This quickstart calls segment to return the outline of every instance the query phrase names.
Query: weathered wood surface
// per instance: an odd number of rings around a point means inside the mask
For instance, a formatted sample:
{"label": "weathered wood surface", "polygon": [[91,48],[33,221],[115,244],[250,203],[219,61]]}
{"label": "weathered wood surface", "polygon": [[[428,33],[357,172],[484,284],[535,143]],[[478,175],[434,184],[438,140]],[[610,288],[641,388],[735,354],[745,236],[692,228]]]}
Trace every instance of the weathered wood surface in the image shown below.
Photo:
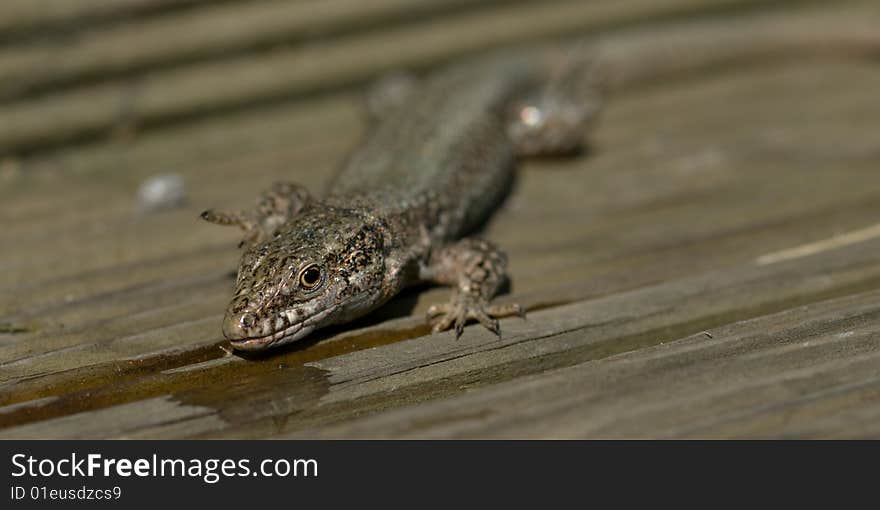
{"label": "weathered wood surface", "polygon": [[[0,10],[0,154],[0,437],[875,437],[880,434],[878,309],[880,292],[880,123],[877,8],[872,2],[786,3],[784,10],[759,2],[658,2],[383,1],[367,10],[362,2],[334,1],[300,19],[310,2],[191,2],[171,8],[162,0],[56,2],[58,11]],[[237,258],[235,232],[198,222],[197,213],[210,206],[244,207],[274,179],[293,179],[318,189],[363,133],[357,85],[396,66],[423,69],[465,53],[509,43],[552,37],[596,35],[609,61],[613,95],[582,159],[527,162],[511,197],[484,232],[509,252],[515,300],[530,307],[528,320],[504,320],[502,340],[472,326],[458,342],[450,334],[428,335],[421,317],[427,305],[447,298],[443,288],[409,292],[373,317],[263,358],[245,359],[223,353],[219,325]],[[188,182],[188,203],[178,210],[138,214],[134,193],[145,177],[177,172]],[[48,35],[63,25],[76,34],[75,42]],[[240,15],[243,24],[230,28],[223,23]]]}

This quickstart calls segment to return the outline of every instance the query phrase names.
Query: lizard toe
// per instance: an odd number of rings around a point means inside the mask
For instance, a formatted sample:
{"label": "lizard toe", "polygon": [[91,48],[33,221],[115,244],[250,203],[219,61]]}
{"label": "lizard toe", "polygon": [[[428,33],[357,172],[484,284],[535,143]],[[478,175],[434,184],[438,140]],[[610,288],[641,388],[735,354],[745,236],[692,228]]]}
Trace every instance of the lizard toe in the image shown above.
{"label": "lizard toe", "polygon": [[434,319],[429,321],[432,325],[432,332],[435,333],[447,330],[452,326],[456,319],[456,315],[450,312],[444,312]]}
{"label": "lizard toe", "polygon": [[448,314],[452,308],[450,304],[446,303],[447,304],[436,304],[432,305],[428,308],[426,312],[426,316],[429,321],[434,318],[439,316]]}
{"label": "lizard toe", "polygon": [[486,311],[488,315],[494,318],[501,318],[515,315],[525,319],[525,310],[520,304],[512,303],[514,304],[496,305],[487,306]]}
{"label": "lizard toe", "polygon": [[426,317],[431,326],[434,333],[454,328],[457,339],[462,335],[464,327],[469,320],[477,321],[487,329],[500,337],[500,327],[499,318],[515,315],[523,316],[523,309],[519,304],[496,305],[489,305],[486,301],[467,297],[456,296],[452,301],[442,304],[436,304],[429,307],[426,313]]}
{"label": "lizard toe", "polygon": [[499,321],[495,319],[490,310],[491,307],[477,306],[469,310],[468,317],[476,320],[486,328],[500,337],[500,328]]}

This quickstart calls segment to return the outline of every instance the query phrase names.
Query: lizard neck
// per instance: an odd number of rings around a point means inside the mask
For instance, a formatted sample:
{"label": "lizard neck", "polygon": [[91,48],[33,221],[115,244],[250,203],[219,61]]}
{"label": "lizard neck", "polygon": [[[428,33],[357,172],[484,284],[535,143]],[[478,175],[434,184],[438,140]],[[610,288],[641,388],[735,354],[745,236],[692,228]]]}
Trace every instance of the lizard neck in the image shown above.
{"label": "lizard neck", "polygon": [[439,207],[429,196],[403,196],[392,189],[385,188],[369,190],[363,193],[352,193],[341,196],[328,196],[324,202],[331,207],[339,207],[343,204],[372,224],[382,233],[384,241],[383,248],[386,269],[382,293],[387,300],[405,287],[418,281],[419,266],[427,260],[433,247],[441,244],[448,235],[440,218]]}

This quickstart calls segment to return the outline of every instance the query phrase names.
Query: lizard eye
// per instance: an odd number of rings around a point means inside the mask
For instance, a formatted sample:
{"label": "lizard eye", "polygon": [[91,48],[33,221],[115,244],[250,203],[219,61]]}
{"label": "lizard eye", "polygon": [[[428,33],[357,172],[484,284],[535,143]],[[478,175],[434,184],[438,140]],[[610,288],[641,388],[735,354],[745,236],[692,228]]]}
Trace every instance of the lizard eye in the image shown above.
{"label": "lizard eye", "polygon": [[315,287],[320,283],[322,276],[321,270],[319,266],[315,264],[312,264],[303,269],[300,273],[299,280],[301,286],[307,289],[311,289]]}

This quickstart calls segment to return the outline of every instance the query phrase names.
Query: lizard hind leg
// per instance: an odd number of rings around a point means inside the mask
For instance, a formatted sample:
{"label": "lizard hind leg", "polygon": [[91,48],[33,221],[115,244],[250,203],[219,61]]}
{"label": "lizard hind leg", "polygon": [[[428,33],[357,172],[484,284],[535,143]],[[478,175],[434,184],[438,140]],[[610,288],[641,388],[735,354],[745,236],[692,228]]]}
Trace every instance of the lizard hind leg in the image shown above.
{"label": "lizard hind leg", "polygon": [[444,247],[432,255],[428,264],[421,268],[420,275],[422,279],[442,284],[454,286],[453,295],[449,302],[431,306],[426,314],[434,332],[455,328],[456,338],[461,336],[464,327],[468,320],[475,320],[491,331],[500,336],[500,329],[498,318],[514,315],[523,315],[522,308],[517,304],[503,305],[490,305],[489,301],[498,291],[506,276],[506,256],[490,242],[477,238],[467,238]]}
{"label": "lizard hind leg", "polygon": [[593,50],[581,44],[554,56],[552,70],[546,82],[529,93],[511,103],[507,110],[507,132],[520,156],[564,156],[575,154],[582,149],[585,134],[601,111],[605,72],[602,70]]}
{"label": "lizard hind leg", "polygon": [[207,210],[201,214],[201,218],[214,224],[237,226],[244,231],[244,237],[239,246],[252,246],[270,239],[279,226],[298,214],[312,199],[306,188],[298,184],[287,182],[276,182],[272,187],[261,194],[256,207],[251,210],[231,212]]}

